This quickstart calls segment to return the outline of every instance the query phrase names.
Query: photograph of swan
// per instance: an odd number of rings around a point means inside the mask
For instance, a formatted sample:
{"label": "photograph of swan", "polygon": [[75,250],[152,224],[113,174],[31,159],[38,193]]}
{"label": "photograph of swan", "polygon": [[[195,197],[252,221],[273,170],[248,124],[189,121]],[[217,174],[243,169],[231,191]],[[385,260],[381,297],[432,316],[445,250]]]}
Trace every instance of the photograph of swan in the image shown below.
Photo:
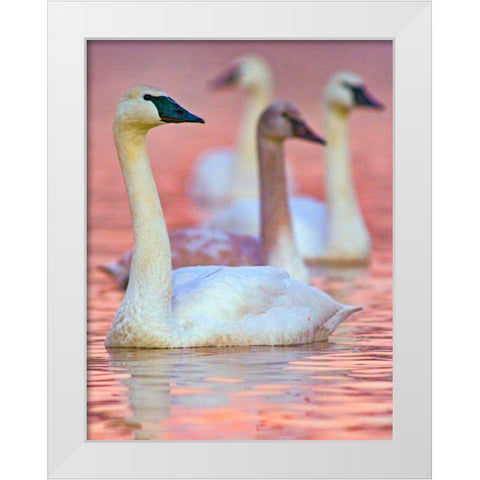
{"label": "photograph of swan", "polygon": [[337,41],[87,40],[87,440],[353,440],[392,439],[393,414],[392,137],[393,94],[392,75],[393,46],[391,41]]}

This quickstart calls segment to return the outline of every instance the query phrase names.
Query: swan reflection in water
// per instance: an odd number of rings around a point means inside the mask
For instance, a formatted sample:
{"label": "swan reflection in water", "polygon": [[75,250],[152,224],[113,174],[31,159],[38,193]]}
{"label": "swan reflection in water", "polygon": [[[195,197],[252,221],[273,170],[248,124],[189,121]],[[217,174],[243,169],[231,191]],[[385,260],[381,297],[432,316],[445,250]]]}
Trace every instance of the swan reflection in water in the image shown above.
{"label": "swan reflection in water", "polygon": [[[221,423],[235,411],[236,417],[228,418],[231,438],[239,439],[238,430],[248,430],[249,437],[253,433],[262,438],[262,431],[272,428],[267,419],[277,408],[269,408],[274,404],[284,407],[290,403],[297,405],[308,402],[312,394],[312,384],[318,383],[295,366],[300,357],[307,357],[332,348],[333,344],[325,341],[299,347],[247,347],[159,350],[153,349],[147,350],[115,349],[108,351],[110,369],[127,389],[128,403],[133,415],[124,423],[135,439],[171,439],[167,432],[197,429],[199,438],[214,438],[221,426],[213,421],[217,415]],[[322,370],[319,364],[314,374],[322,376]],[[299,348],[305,355],[299,356]]]}

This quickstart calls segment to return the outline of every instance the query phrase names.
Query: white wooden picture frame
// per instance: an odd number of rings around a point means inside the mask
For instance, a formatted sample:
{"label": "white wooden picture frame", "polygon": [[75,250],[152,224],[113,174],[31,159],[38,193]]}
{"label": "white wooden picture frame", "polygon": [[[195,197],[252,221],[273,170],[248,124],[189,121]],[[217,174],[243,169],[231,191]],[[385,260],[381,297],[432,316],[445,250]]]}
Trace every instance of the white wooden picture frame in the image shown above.
{"label": "white wooden picture frame", "polygon": [[[431,3],[424,1],[343,1],[180,2],[49,1],[48,62],[49,251],[48,266],[49,415],[48,468],[51,478],[380,478],[405,477],[428,478],[431,474]],[[394,413],[393,440],[384,441],[126,442],[86,441],[86,67],[86,39],[163,39],[391,39],[394,43]]]}

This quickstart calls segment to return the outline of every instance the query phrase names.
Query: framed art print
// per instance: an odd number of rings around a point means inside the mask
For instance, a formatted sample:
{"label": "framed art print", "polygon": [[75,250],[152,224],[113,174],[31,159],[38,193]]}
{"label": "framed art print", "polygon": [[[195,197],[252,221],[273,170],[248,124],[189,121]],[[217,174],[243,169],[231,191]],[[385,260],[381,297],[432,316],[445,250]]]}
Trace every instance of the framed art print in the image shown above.
{"label": "framed art print", "polygon": [[431,287],[430,254],[431,85],[430,2],[275,2],[126,2],[49,2],[49,475],[54,478],[354,478],[430,477],[431,467]]}

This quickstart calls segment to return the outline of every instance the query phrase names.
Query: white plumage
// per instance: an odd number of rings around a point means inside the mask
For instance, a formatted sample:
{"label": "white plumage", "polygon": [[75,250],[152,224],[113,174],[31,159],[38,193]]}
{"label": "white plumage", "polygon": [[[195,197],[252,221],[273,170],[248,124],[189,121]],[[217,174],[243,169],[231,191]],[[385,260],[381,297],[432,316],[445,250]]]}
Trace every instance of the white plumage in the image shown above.
{"label": "white plumage", "polygon": [[[234,183],[234,176],[237,159],[234,149],[225,147],[212,149],[202,153],[195,162],[192,177],[192,183],[190,187],[190,194],[193,199],[199,206],[214,210],[223,207],[231,202],[232,198],[232,191]],[[251,186],[252,192],[252,196],[256,197],[256,191],[255,179],[253,176]]]}
{"label": "white plumage", "polygon": [[166,329],[162,322],[148,316],[148,311],[137,310],[137,318],[130,318],[110,331],[106,342],[107,346],[167,348],[207,346],[276,345],[299,344],[326,340],[339,324],[352,313],[361,309],[360,307],[348,307],[332,300],[326,293],[291,278],[283,271],[269,267],[230,267],[203,266],[199,267],[186,267],[172,272],[172,309]]}
{"label": "white plumage", "polygon": [[303,343],[327,339],[341,321],[358,308],[345,306],[333,301],[326,293],[291,278],[283,271],[269,267],[187,267],[173,272],[172,278],[173,294],[172,301],[173,313],[183,331],[177,341],[185,345],[279,345]]}

